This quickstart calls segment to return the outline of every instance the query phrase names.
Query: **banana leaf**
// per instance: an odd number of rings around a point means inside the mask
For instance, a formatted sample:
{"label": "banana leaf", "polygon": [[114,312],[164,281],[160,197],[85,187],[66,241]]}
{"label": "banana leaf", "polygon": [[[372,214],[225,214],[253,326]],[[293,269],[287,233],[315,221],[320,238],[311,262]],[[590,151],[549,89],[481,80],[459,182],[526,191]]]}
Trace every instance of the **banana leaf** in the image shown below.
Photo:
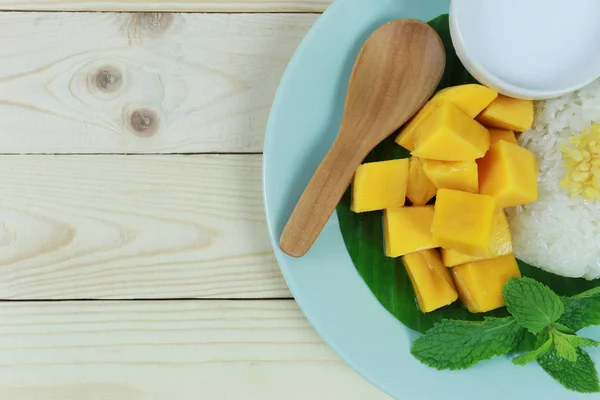
{"label": "banana leaf", "polygon": [[[395,259],[384,256],[383,219],[382,212],[354,213],[350,210],[350,191],[348,190],[337,208],[340,227],[347,249],[357,270],[374,295],[385,308],[407,327],[422,333],[443,319],[482,320],[484,316],[508,316],[505,308],[482,314],[472,314],[458,302],[427,314],[420,312],[411,283],[400,258]],[[446,52],[446,69],[438,89],[450,86],[477,82],[466,70],[455,53],[451,42],[447,14],[428,22],[439,34],[444,44]],[[600,285],[600,280],[589,281],[584,279],[565,278],[549,273],[523,262],[519,260],[519,266],[523,275],[531,277],[547,285],[560,295],[570,296]],[[379,161],[409,157],[410,153],[394,142],[395,133],[379,145],[368,156],[364,162]],[[533,337],[528,336],[519,348],[523,350],[533,347]]]}

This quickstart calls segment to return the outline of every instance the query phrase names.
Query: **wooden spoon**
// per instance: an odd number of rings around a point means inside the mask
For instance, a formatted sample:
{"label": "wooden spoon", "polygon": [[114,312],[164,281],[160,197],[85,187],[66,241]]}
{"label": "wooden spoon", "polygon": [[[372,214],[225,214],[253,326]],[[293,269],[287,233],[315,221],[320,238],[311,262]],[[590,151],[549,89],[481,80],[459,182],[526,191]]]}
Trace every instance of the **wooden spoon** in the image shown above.
{"label": "wooden spoon", "polygon": [[327,222],[348,186],[356,169],[373,148],[396,130],[418,111],[432,94],[440,81],[445,67],[445,53],[443,45],[437,33],[426,23],[416,20],[402,19],[386,23],[371,35],[361,49],[355,62],[349,83],[341,127],[337,137],[329,151],[317,169],[302,195],[284,229],[280,241],[280,248],[290,256],[301,257],[308,251]]}

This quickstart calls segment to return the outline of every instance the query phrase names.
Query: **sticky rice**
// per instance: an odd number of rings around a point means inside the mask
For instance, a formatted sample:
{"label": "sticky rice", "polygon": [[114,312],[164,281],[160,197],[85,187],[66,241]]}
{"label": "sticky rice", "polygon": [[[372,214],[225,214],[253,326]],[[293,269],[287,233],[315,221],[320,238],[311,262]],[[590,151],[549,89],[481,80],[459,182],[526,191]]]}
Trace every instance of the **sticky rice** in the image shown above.
{"label": "sticky rice", "polygon": [[560,145],[566,143],[570,136],[577,135],[594,123],[600,123],[600,79],[578,91],[558,98],[536,103],[536,116],[532,130],[522,133],[519,138],[520,144],[536,154],[539,170],[539,200],[534,203],[507,210],[513,238],[513,245],[516,256],[527,263],[557,274],[568,277],[584,277],[588,279],[600,278],[600,201],[587,200],[579,196],[571,197],[567,189],[561,188],[559,183],[565,173]]}

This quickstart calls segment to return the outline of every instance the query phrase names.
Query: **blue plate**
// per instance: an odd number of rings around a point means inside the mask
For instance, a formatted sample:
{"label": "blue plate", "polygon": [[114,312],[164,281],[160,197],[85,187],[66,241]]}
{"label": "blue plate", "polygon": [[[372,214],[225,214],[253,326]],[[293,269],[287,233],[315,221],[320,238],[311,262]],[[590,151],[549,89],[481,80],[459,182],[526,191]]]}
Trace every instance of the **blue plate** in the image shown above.
{"label": "blue plate", "polygon": [[[507,357],[498,357],[464,371],[442,372],[424,366],[410,355],[410,346],[417,334],[405,327],[379,304],[357,272],[347,252],[334,214],[309,253],[301,259],[291,258],[280,251],[278,241],[286,221],[313,173],[333,142],[340,126],[348,80],[358,51],[369,35],[382,24],[398,18],[415,18],[428,21],[448,11],[449,0],[338,0],[325,12],[302,42],[287,69],[273,104],[265,141],[263,173],[264,195],[268,226],[276,256],[286,281],[296,300],[310,322],[321,336],[345,361],[366,378],[395,398],[404,400],[449,399],[460,398],[464,400],[525,399],[539,398],[568,400],[590,398],[567,391],[549,377],[541,368],[534,364],[523,367],[514,366]],[[590,352],[596,360],[600,359],[600,350],[593,348]]]}

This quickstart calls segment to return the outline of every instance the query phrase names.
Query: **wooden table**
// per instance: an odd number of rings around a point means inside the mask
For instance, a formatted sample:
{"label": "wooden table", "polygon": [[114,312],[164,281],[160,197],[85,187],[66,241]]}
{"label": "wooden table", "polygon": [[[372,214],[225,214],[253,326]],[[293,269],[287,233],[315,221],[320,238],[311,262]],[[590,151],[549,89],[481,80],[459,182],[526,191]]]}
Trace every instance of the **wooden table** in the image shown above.
{"label": "wooden table", "polygon": [[345,399],[381,399],[388,398],[348,367],[322,342],[298,309],[281,276],[271,250],[265,225],[261,189],[261,155],[267,116],[279,80],[297,45],[330,1],[322,0],[108,0],[0,0],[0,211],[0,399]]}

